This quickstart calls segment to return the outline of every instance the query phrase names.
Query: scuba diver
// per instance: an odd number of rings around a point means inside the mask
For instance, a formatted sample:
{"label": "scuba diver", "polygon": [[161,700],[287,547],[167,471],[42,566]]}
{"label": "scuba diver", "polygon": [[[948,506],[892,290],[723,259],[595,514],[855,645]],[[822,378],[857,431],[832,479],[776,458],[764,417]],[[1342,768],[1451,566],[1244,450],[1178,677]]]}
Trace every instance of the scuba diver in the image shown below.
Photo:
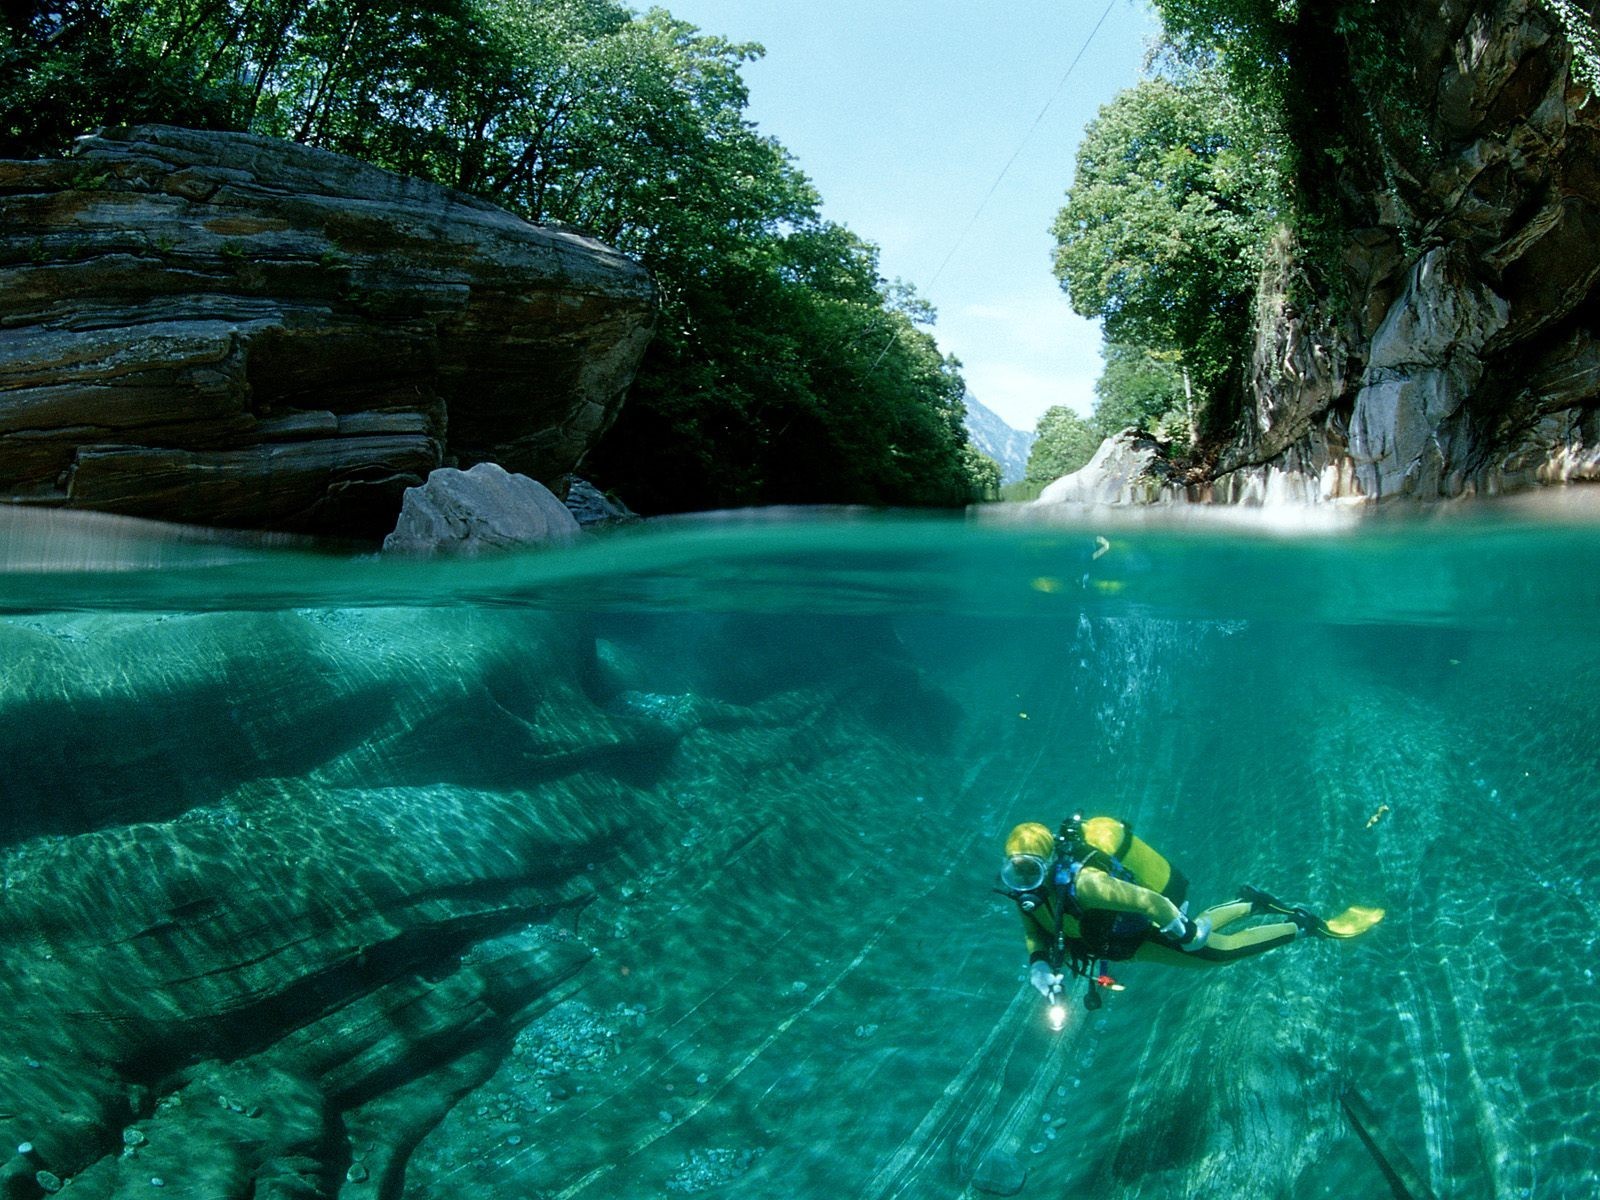
{"label": "scuba diver", "polygon": [[[998,889],[1018,904],[1029,954],[1029,981],[1052,1005],[1051,1020],[1059,1028],[1066,1015],[1060,1003],[1067,971],[1090,980],[1084,1005],[1099,1007],[1098,987],[1122,990],[1107,973],[1107,962],[1126,960],[1202,967],[1222,965],[1269,950],[1304,937],[1351,938],[1365,932],[1383,919],[1383,909],[1353,907],[1328,922],[1304,907],[1289,907],[1261,890],[1244,886],[1236,899],[1188,916],[1188,880],[1119,819],[1103,816],[1086,819],[1074,814],[1055,835],[1041,823],[1020,823],[1008,835]],[[1242,918],[1275,914],[1283,919],[1223,932]]]}

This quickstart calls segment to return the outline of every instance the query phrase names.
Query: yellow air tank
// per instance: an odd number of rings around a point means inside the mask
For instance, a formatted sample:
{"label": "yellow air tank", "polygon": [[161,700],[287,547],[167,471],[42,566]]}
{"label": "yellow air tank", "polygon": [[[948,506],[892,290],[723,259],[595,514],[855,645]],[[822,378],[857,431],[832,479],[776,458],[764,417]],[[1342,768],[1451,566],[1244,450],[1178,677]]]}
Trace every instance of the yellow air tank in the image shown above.
{"label": "yellow air tank", "polygon": [[1116,858],[1131,874],[1135,883],[1161,894],[1176,904],[1182,905],[1187,897],[1188,881],[1168,860],[1141,839],[1134,835],[1130,826],[1114,817],[1098,816],[1085,819],[1081,825],[1082,838],[1088,845]]}

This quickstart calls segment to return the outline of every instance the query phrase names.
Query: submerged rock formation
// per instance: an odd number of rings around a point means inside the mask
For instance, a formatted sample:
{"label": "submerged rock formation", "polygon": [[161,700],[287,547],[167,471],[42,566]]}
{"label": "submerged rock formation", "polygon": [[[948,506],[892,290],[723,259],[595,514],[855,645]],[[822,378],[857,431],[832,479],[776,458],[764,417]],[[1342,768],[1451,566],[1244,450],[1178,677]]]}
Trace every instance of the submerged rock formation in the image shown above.
{"label": "submerged rock formation", "polygon": [[[69,560],[36,545],[0,594],[0,1194],[32,1200],[60,1180],[65,1196],[455,1200],[497,1197],[917,1200],[983,1194],[1117,1199],[1384,1195],[1384,1177],[1340,1111],[1353,1092],[1439,1196],[1590,1195],[1600,1110],[1600,995],[1594,985],[1600,828],[1592,818],[1592,713],[1600,682],[1591,629],[1600,549],[1583,529],[1510,537],[1506,526],[1344,540],[1026,534],[920,523],[728,537],[728,528],[659,528],[583,555],[347,564],[246,550],[240,537],[141,547],[131,528]],[[1389,919],[1356,943],[1308,939],[1213,971],[1113,963],[1122,991],[1089,1014],[1075,980],[1068,1027],[1053,1033],[1030,986],[1015,906],[990,890],[1006,829],[1078,809],[1120,813],[1190,878],[1197,905],[1226,900],[1245,881],[1329,914],[1348,902],[1386,906]],[[8,515],[115,530],[133,519],[13,510]],[[1573,680],[1549,687],[1550,662],[1572,663]],[[42,577],[41,563],[101,565]]]}
{"label": "submerged rock formation", "polygon": [[82,139],[72,159],[0,164],[0,498],[214,525],[380,536],[392,529],[403,491],[443,464],[489,461],[558,485],[614,417],[654,326],[654,290],[645,270],[618,253],[579,236],[535,227],[485,202],[319,150],[259,137],[148,126]]}
{"label": "submerged rock formation", "polygon": [[[898,709],[919,739],[941,709],[877,636],[844,640],[824,657],[860,667],[799,692],[769,663],[760,694],[717,681],[721,663],[763,653],[721,621],[681,623],[652,639],[613,633],[597,671],[593,620],[502,607],[0,618],[0,654],[14,667],[0,684],[0,1010],[7,1016],[0,1085],[0,1195],[37,1196],[41,1170],[87,1198],[165,1193],[203,1198],[523,1194],[490,1153],[519,1146],[579,1175],[599,1162],[578,1136],[536,1137],[545,1119],[601,1131],[613,1148],[667,1108],[686,1118],[696,1072],[729,1069],[718,1054],[681,1073],[682,1038],[760,1038],[763,1026],[718,1000],[721,978],[683,979],[696,944],[780,971],[781,996],[762,986],[761,1011],[803,1008],[813,997],[792,983],[837,970],[828,941],[860,897],[882,843],[857,836],[858,786],[910,816],[924,770],[862,717],[876,705]],[[676,914],[684,902],[739,905],[777,880],[807,888],[833,925],[801,929],[780,949],[759,918],[692,932]],[[472,1089],[482,1089],[456,1118],[466,1125],[413,1171],[418,1147]],[[705,652],[675,683],[658,665],[666,646]],[[452,1175],[449,1145],[474,1146],[473,1187]],[[599,1069],[624,1043],[640,1047],[631,1074]],[[756,1149],[713,1160],[723,1175],[752,1167]],[[601,1115],[575,1116],[614,1085],[620,1093]],[[862,888],[841,887],[841,864],[863,875]],[[721,790],[731,771],[741,780],[734,805]],[[644,691],[653,677],[683,690]]]}

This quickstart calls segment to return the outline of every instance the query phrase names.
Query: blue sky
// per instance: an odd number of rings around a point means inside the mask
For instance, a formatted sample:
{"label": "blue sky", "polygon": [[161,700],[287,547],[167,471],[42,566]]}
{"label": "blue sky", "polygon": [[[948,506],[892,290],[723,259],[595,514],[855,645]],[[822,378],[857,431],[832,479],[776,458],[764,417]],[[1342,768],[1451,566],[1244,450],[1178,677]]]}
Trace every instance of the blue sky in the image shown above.
{"label": "blue sky", "polygon": [[[822,193],[825,213],[881,247],[884,276],[908,280],[940,310],[935,335],[945,351],[959,357],[972,392],[1015,427],[1029,429],[1047,406],[1065,403],[1087,415],[1100,366],[1098,326],[1074,315],[1050,272],[1050,226],[1072,178],[1073,154],[1086,123],[1114,93],[1135,83],[1156,22],[1143,0],[1110,0],[1109,14],[1063,88],[1062,78],[1109,3],[1103,0],[660,0],[670,11],[712,33],[765,45],[766,57],[746,67],[751,119],[788,148]],[[1018,155],[997,190],[983,203],[1013,153]]]}

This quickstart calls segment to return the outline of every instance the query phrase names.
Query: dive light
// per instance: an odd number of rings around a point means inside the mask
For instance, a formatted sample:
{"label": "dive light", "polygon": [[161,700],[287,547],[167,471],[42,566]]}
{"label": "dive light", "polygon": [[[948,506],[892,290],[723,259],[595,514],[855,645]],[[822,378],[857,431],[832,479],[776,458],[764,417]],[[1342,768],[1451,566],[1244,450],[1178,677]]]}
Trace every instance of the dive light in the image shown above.
{"label": "dive light", "polygon": [[1058,986],[1051,990],[1047,1014],[1052,1032],[1059,1032],[1064,1028],[1067,1018],[1067,1010],[1064,1000],[1062,989]]}

